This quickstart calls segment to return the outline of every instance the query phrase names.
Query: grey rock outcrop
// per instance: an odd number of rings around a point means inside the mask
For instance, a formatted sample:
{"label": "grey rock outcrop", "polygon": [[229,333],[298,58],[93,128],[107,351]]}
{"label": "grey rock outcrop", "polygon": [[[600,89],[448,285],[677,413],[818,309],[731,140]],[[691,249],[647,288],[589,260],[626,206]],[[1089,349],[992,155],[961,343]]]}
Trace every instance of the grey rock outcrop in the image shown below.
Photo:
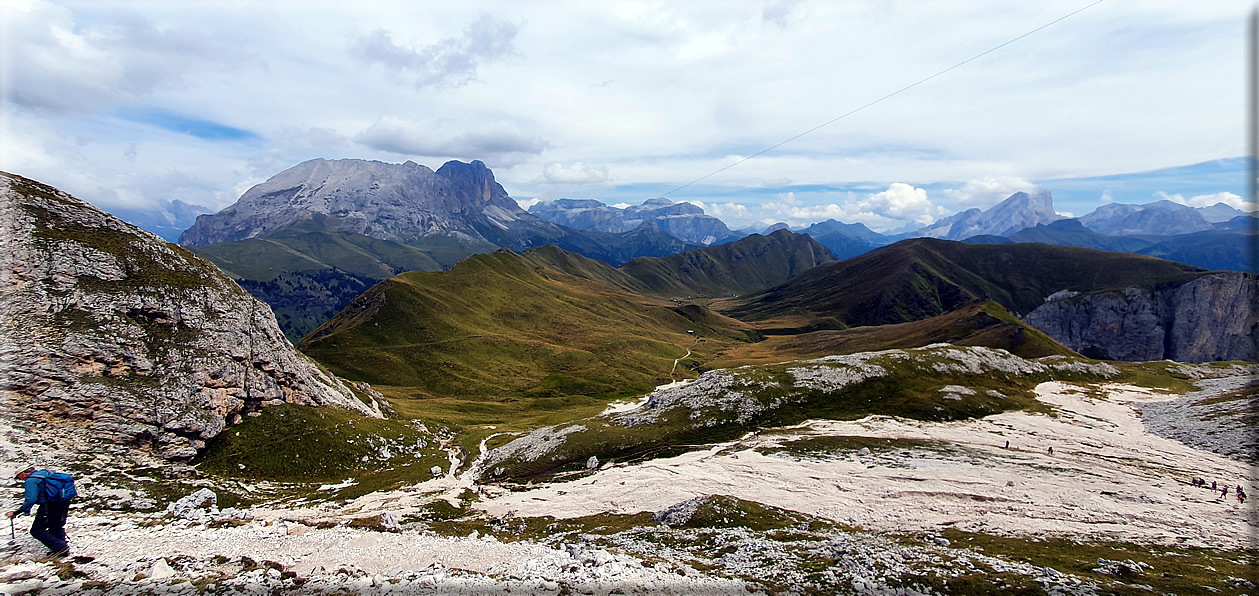
{"label": "grey rock outcrop", "polygon": [[1063,344],[1086,355],[1133,361],[1169,359],[1186,362],[1206,362],[1222,360],[1255,360],[1259,355],[1255,340],[1259,327],[1259,310],[1255,307],[1259,294],[1259,281],[1254,275],[1238,272],[1221,272],[1203,276],[1181,284],[1159,287],[1153,290],[1131,287],[1116,291],[1093,292],[1079,295],[1057,294],[1027,315],[1023,320]]}
{"label": "grey rock outcrop", "polygon": [[381,416],[375,404],[366,405],[341,383],[296,351],[281,333],[269,308],[249,295],[208,262],[51,187],[15,175],[0,173],[0,397],[15,426],[38,430],[48,425],[78,449],[105,441],[118,445],[105,451],[129,457],[187,460],[239,416],[273,404],[332,405],[349,408],[369,416]]}
{"label": "grey rock outcrop", "polygon": [[180,244],[193,247],[266,236],[297,223],[311,222],[337,230],[405,243],[433,235],[452,238],[471,247],[484,249],[496,247],[523,248],[545,244],[565,234],[559,227],[524,211],[506,192],[483,162],[448,162],[436,171],[410,161],[400,164],[351,159],[333,160],[313,159],[283,171],[245,192],[235,204],[215,214],[198,216],[196,223],[180,237]]}

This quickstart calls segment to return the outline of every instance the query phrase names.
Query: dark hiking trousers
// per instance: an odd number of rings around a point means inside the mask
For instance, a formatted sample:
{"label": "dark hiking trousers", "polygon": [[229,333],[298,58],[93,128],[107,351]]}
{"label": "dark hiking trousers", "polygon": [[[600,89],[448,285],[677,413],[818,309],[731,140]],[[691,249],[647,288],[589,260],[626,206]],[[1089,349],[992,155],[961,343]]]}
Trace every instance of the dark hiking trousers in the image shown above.
{"label": "dark hiking trousers", "polygon": [[38,506],[30,532],[33,537],[41,542],[53,553],[60,553],[68,548],[64,526],[68,516],[69,502],[47,502]]}

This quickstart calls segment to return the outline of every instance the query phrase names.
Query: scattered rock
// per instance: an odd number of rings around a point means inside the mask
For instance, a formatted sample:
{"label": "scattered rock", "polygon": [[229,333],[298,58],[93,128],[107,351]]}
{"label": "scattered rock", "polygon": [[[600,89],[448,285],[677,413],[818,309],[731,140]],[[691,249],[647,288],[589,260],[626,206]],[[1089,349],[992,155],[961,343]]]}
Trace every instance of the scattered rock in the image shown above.
{"label": "scattered rock", "polygon": [[587,470],[591,470],[597,468],[599,464],[599,461],[597,457],[592,455],[587,461],[585,466]]}
{"label": "scattered rock", "polygon": [[1143,562],[1135,562],[1130,559],[1125,561],[1115,561],[1102,558],[1099,558],[1096,567],[1092,569],[1093,572],[1114,577],[1128,577],[1140,575],[1152,567],[1148,564]]}
{"label": "scattered rock", "polygon": [[149,579],[160,581],[173,577],[175,573],[164,558],[159,558],[154,563],[147,574]]}
{"label": "scattered rock", "polygon": [[682,526],[689,522],[699,508],[709,497],[697,497],[673,505],[653,515],[653,520],[674,527]]}
{"label": "scattered rock", "polygon": [[386,531],[395,532],[401,531],[401,527],[397,516],[391,512],[386,512],[381,514],[381,525]]}

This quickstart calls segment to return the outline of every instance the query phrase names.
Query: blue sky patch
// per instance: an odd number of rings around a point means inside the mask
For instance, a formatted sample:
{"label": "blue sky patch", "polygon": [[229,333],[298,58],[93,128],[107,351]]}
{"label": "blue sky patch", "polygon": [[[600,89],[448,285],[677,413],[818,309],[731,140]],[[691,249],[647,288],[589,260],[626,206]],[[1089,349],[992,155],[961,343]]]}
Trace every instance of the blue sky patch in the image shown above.
{"label": "blue sky patch", "polygon": [[247,130],[228,126],[211,121],[186,116],[159,108],[141,107],[124,107],[117,110],[118,116],[123,120],[152,126],[175,133],[189,135],[200,139],[214,141],[248,141],[262,139],[259,135]]}

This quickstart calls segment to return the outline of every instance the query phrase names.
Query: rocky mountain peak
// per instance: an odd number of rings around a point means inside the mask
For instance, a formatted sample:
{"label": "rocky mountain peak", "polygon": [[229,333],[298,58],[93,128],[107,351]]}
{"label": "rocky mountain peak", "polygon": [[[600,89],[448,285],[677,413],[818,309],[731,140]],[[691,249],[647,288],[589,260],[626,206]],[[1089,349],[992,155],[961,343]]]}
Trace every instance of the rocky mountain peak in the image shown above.
{"label": "rocky mountain peak", "polygon": [[931,225],[918,231],[915,235],[954,240],[959,240],[980,235],[1004,236],[1028,228],[1050,223],[1065,218],[1054,212],[1051,192],[1046,189],[1032,193],[1017,192],[991,208],[982,211],[976,208],[969,209],[938,221]]}
{"label": "rocky mountain peak", "polygon": [[[360,401],[352,391],[297,352],[282,335],[269,308],[246,293],[211,264],[56,189],[19,176],[0,173],[0,365],[0,395],[15,426],[39,429],[54,421],[57,441],[67,450],[88,453],[106,452],[131,460],[191,458],[212,438],[243,416],[277,404],[334,405],[379,417],[379,410]],[[104,449],[93,446],[103,442],[115,445]]]}
{"label": "rocky mountain peak", "polygon": [[492,172],[482,161],[445,163],[437,172],[410,161],[400,164],[354,159],[327,160],[315,159],[298,164],[249,189],[235,204],[217,213],[198,217],[196,224],[180,237],[181,245],[200,246],[266,236],[316,215],[328,216],[338,230],[406,243],[430,235],[446,236],[474,246],[494,245],[504,231],[511,237],[527,235],[532,228],[543,228],[541,233],[555,235],[554,227],[529,216],[495,180]]}

